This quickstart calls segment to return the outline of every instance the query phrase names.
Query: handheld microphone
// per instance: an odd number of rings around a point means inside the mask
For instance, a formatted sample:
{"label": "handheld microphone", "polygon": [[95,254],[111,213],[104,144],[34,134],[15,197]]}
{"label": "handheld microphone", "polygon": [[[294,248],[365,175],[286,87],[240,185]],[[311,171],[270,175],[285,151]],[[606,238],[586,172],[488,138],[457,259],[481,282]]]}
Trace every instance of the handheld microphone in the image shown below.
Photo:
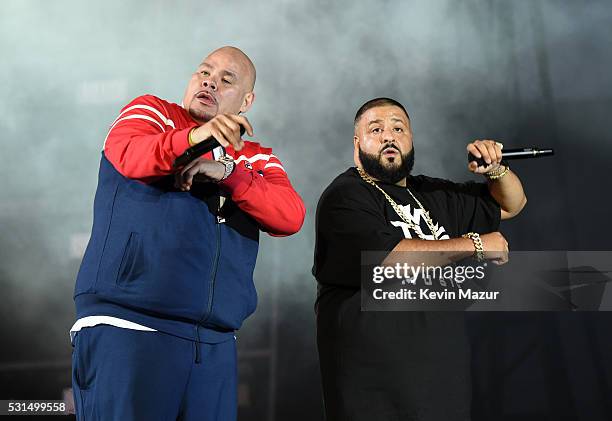
{"label": "handheld microphone", "polygon": [[[206,153],[209,152],[215,148],[221,146],[219,142],[212,136],[203,141],[189,148],[181,155],[175,160],[173,164],[173,168],[177,168],[182,167]],[[240,124],[240,136],[242,137],[245,132],[245,128]]]}
{"label": "handheld microphone", "polygon": [[[524,148],[506,149],[502,150],[502,160],[515,160],[520,159],[535,158],[554,155],[554,149],[540,149],[536,147],[530,148]],[[468,163],[474,161],[480,166],[486,167],[487,165],[483,158],[478,158],[474,155],[472,153],[468,153]]]}

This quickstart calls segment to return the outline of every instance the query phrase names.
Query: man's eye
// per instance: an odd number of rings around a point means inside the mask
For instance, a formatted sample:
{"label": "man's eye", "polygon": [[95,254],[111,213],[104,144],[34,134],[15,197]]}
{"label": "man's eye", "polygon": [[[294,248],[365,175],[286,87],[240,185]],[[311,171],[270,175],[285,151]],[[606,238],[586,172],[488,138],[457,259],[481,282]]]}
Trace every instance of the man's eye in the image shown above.
{"label": "man's eye", "polygon": [[209,72],[205,70],[202,70],[200,73],[204,76],[208,76],[209,74]]}
{"label": "man's eye", "polygon": [[223,81],[226,85],[227,84],[231,85],[231,81],[226,79],[223,79]]}
{"label": "man's eye", "polygon": [[379,128],[376,128],[372,129],[372,132],[375,133],[380,133],[381,131],[381,129]]}
{"label": "man's eye", "polygon": [[399,133],[402,133],[403,131],[403,129],[399,127],[394,128],[395,131]]}

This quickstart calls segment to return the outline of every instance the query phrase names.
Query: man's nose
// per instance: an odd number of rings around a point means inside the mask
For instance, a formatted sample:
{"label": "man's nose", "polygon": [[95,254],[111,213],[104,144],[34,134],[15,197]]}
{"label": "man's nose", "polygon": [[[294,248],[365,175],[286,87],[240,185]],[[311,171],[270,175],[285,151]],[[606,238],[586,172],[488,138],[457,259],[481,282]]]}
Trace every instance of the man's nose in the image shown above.
{"label": "man's nose", "polygon": [[202,87],[207,88],[209,88],[215,91],[217,90],[217,86],[215,82],[210,78],[204,78],[202,82]]}
{"label": "man's nose", "polygon": [[392,130],[384,130],[383,133],[382,138],[381,136],[382,143],[395,143],[395,138],[394,134]]}

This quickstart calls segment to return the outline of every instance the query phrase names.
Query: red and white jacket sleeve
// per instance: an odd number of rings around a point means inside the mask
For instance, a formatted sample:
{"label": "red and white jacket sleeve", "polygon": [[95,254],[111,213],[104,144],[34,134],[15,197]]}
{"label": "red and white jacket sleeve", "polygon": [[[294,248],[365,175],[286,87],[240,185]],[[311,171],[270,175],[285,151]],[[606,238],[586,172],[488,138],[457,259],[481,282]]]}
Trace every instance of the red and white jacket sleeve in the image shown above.
{"label": "red and white jacket sleeve", "polygon": [[146,182],[150,182],[173,172],[172,163],[189,147],[188,138],[189,131],[196,123],[186,128],[177,129],[174,122],[169,118],[169,114],[163,101],[151,95],[145,95],[135,99],[122,109],[118,117],[112,124],[104,144],[104,153],[106,157],[121,174],[129,178]]}
{"label": "red and white jacket sleeve", "polygon": [[[173,173],[173,161],[189,147],[188,136],[190,130],[198,124],[194,123],[186,128],[176,128],[163,101],[151,95],[145,95],[135,99],[123,109],[111,126],[104,145],[104,153],[106,157],[119,172],[126,177],[148,183]],[[232,199],[240,209],[248,214],[259,223],[262,229],[272,235],[283,236],[294,234],[301,228],[305,215],[305,208],[302,200],[292,186],[281,163],[271,152],[270,148],[259,148],[257,158],[264,157],[264,163],[260,158],[255,166],[250,165],[250,161],[255,161],[254,157],[245,157],[242,161],[238,158],[236,168],[230,177],[222,182],[221,186],[231,194]]]}
{"label": "red and white jacket sleeve", "polygon": [[[248,214],[258,222],[263,230],[274,236],[286,236],[298,232],[303,223],[305,215],[305,207],[301,198],[293,188],[279,159],[271,153],[271,148],[261,148],[260,153],[250,158],[240,157],[236,159],[236,166],[232,174],[219,184],[231,194],[232,201],[242,210]],[[261,167],[257,172],[253,167]]]}

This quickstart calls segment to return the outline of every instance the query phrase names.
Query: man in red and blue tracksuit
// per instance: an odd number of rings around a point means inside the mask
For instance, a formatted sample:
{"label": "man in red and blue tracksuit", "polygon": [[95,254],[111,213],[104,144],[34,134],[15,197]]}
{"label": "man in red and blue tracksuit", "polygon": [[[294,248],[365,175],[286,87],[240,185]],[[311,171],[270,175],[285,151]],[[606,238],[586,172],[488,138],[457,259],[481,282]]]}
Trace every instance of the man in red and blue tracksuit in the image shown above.
{"label": "man in red and blue tracksuit", "polygon": [[[192,75],[181,106],[147,95],[138,97],[124,107],[110,128],[101,158],[92,232],[76,281],[75,296],[77,319],[70,332],[73,343],[73,388],[78,420],[235,420],[237,409],[237,381],[235,332],[255,309],[257,299],[252,277],[257,255],[259,230],[278,237],[297,233],[303,222],[306,208],[290,183],[280,160],[267,148],[241,139],[241,126],[253,137],[253,128],[243,115],[254,102],[255,69],[250,59],[236,47],[223,47],[209,54]],[[221,146],[175,171],[173,164],[188,148],[213,136]]]}

